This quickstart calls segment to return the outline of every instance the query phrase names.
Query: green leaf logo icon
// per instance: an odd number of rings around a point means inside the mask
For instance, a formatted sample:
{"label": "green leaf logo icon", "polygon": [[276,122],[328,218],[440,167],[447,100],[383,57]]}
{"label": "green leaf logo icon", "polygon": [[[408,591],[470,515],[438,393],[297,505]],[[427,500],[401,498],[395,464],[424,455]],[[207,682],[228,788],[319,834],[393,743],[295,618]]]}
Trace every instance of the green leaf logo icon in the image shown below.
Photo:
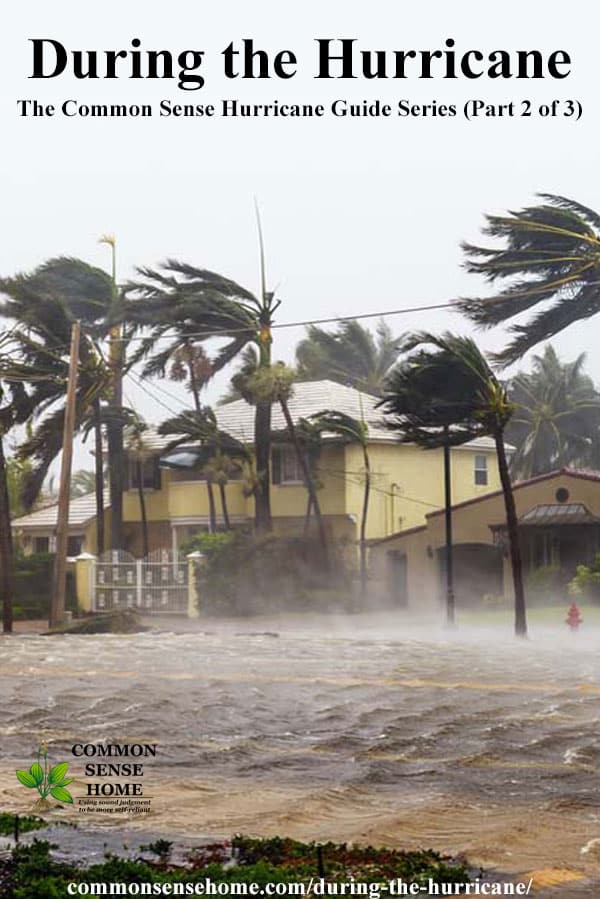
{"label": "green leaf logo icon", "polygon": [[38,763],[34,763],[30,768],[30,773],[35,781],[35,785],[38,786],[43,782],[44,778],[44,772],[42,768]]}
{"label": "green leaf logo icon", "polygon": [[59,784],[64,778],[68,769],[68,763],[64,762],[57,765],[52,768],[49,773],[48,778],[49,783],[54,784]]}
{"label": "green leaf logo icon", "polygon": [[64,787],[60,786],[55,786],[50,790],[50,794],[57,800],[60,802],[69,803],[73,803],[73,799],[70,793]]}
{"label": "green leaf logo icon", "polygon": [[33,788],[37,787],[37,783],[35,777],[29,772],[21,769],[16,771],[16,775],[21,784],[29,788]]}
{"label": "green leaf logo icon", "polygon": [[45,803],[46,809],[50,807],[46,800],[46,796],[50,795],[59,802],[73,804],[73,798],[66,788],[74,779],[66,777],[69,766],[67,762],[62,762],[50,768],[48,761],[48,754],[46,744],[42,743],[38,748],[37,759],[31,766],[29,770],[19,769],[15,772],[19,782],[28,789],[36,789],[41,798],[38,802]]}

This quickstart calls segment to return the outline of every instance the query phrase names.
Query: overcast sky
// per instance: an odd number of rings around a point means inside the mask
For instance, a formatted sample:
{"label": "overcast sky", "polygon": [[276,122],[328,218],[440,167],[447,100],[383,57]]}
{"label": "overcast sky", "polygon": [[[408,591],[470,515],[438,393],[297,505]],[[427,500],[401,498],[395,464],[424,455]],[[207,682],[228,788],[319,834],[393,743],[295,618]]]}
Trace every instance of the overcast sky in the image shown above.
{"label": "overcast sky", "polygon": [[[135,265],[154,265],[169,255],[216,270],[253,289],[258,289],[258,256],[252,197],[259,198],[266,239],[269,283],[283,300],[277,319],[282,322],[396,309],[479,292],[482,284],[461,269],[460,239],[478,240],[483,212],[500,212],[532,202],[537,191],[560,192],[600,209],[597,167],[599,121],[597,36],[600,17],[596,3],[579,4],[576,17],[563,2],[505,0],[501,3],[310,0],[301,3],[181,0],[177,3],[105,0],[100,4],[42,0],[11,5],[10,18],[3,23],[1,74],[3,239],[0,248],[1,274],[31,269],[51,255],[76,255],[94,264],[108,266],[108,249],[96,243],[103,232],[117,235],[120,279],[132,277]],[[33,98],[58,105],[70,97],[85,103],[216,103],[234,97],[246,102],[330,103],[332,99],[457,103],[476,97],[495,103],[531,99],[534,107],[556,98],[581,100],[583,119],[499,118],[467,123],[464,118],[314,119],[142,119],[18,118],[16,100]],[[451,36],[459,49],[564,49],[571,54],[573,73],[562,81],[333,80],[314,80],[316,38],[355,38],[362,49],[437,49]],[[205,87],[196,91],[179,91],[175,81],[79,81],[67,75],[41,82],[29,80],[32,61],[30,38],[54,38],[70,49],[128,49],[132,38],[140,38],[143,49],[204,50]],[[266,50],[293,49],[298,57],[298,75],[287,81],[226,81],[220,53],[228,43],[246,37]],[[568,329],[555,343],[567,359],[586,350],[589,372],[600,382],[599,319]],[[418,327],[470,331],[470,326],[455,314],[430,313],[389,318],[396,332]],[[152,422],[170,414],[130,383],[126,394]],[[302,329],[277,332],[273,356],[290,361]],[[503,345],[502,331],[482,334],[485,349]],[[182,389],[168,382],[164,388],[186,401]],[[175,412],[181,405],[160,395]],[[80,451],[76,464],[88,464]]]}

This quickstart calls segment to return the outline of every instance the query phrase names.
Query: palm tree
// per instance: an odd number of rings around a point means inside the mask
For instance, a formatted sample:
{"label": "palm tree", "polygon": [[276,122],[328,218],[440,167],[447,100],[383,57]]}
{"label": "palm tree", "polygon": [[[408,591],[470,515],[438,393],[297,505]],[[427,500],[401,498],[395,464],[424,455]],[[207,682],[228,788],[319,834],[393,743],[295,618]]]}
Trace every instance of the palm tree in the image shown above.
{"label": "palm tree", "polygon": [[[271,330],[274,314],[280,303],[271,292],[267,291],[263,264],[261,293],[259,297],[235,282],[216,273],[174,260],[167,260],[160,269],[139,269],[141,280],[129,285],[125,312],[127,320],[133,329],[146,331],[135,359],[147,358],[142,376],[151,376],[160,364],[165,364],[182,341],[189,340],[201,345],[216,336],[226,341],[211,361],[211,376],[219,372],[251,345],[256,348],[259,368],[267,368],[271,362]],[[255,449],[257,476],[255,490],[255,517],[257,530],[263,532],[271,529],[270,492],[271,402],[258,402],[255,411]],[[170,341],[167,348],[156,349],[163,338]]]}
{"label": "palm tree", "polygon": [[[10,337],[13,357],[20,365],[20,376],[32,384],[30,403],[39,423],[22,444],[18,453],[20,458],[32,460],[31,468],[24,481],[23,500],[26,508],[30,508],[40,491],[50,465],[62,448],[65,392],[70,331],[73,321],[81,319],[86,331],[80,343],[80,366],[77,395],[76,428],[92,421],[98,439],[100,435],[99,401],[106,395],[110,381],[109,369],[103,359],[98,343],[106,332],[113,291],[111,278],[104,272],[76,258],[58,257],[47,261],[32,272],[0,280],[0,292],[6,297],[0,307],[0,316],[16,323]],[[103,497],[99,494],[97,513],[99,522],[103,514]],[[96,452],[96,464],[102,472],[102,454]]]}
{"label": "palm tree", "polygon": [[384,320],[380,320],[376,329],[376,337],[357,321],[342,322],[333,333],[314,325],[307,327],[307,335],[296,347],[296,363],[299,380],[314,380],[329,379],[374,395],[381,394],[386,373],[397,359],[397,340]]}
{"label": "palm tree", "polygon": [[310,417],[311,421],[317,424],[322,433],[332,433],[351,443],[357,443],[361,448],[363,456],[364,472],[364,488],[359,541],[361,596],[366,597],[367,580],[367,547],[366,532],[371,482],[371,469],[368,448],[368,427],[366,422],[335,410],[325,410]]}
{"label": "palm tree", "polygon": [[279,403],[286,425],[287,431],[302,473],[309,499],[309,508],[314,508],[324,566],[329,566],[328,540],[313,475],[300,437],[290,411],[289,402],[293,394],[293,383],[297,374],[282,362],[278,362],[269,367],[258,367],[247,374],[238,374],[232,380],[236,388],[240,390],[244,399],[254,405],[264,402]]}
{"label": "palm tree", "polygon": [[[320,427],[315,423],[303,418],[299,418],[295,426],[296,436],[307,465],[311,482],[314,486],[315,495],[320,486],[318,474],[318,469],[322,448],[322,433]],[[304,526],[304,537],[308,535],[309,531],[311,514],[313,510],[313,495],[308,492]],[[317,525],[321,514],[320,504],[314,509]]]}
{"label": "palm tree", "polygon": [[214,492],[214,483],[219,487],[223,517],[227,530],[231,526],[227,507],[225,486],[234,466],[226,461],[227,454],[234,454],[241,458],[245,458],[246,453],[242,444],[226,432],[219,429],[216,415],[210,407],[206,406],[198,410],[187,410],[174,417],[163,422],[157,430],[163,435],[178,435],[169,445],[170,450],[185,443],[198,443],[204,448],[214,451],[214,456],[206,458],[202,469],[205,475],[209,507],[209,523],[211,532],[215,532],[217,528],[216,506]]}
{"label": "palm tree", "polygon": [[423,416],[418,408],[407,410],[401,393],[399,404],[393,391],[394,375],[390,376],[388,389],[382,403],[384,412],[391,417],[391,423],[401,426],[405,437],[432,447],[460,445],[481,436],[491,436],[495,442],[500,477],[504,498],[515,600],[515,634],[525,636],[527,631],[521,557],[518,534],[518,522],[505,448],[504,433],[513,411],[507,397],[506,388],[499,382],[482,353],[472,339],[447,333],[441,336],[420,332],[405,340],[404,349],[408,352],[421,348],[413,357],[413,363],[423,368],[429,380],[432,398]]}
{"label": "palm tree", "polygon": [[149,555],[149,534],[144,485],[144,464],[149,457],[147,446],[144,438],[149,426],[137,413],[133,413],[125,434],[128,447],[133,453],[135,460],[137,488],[142,528],[142,556],[146,559]]}
{"label": "palm tree", "polygon": [[202,345],[196,345],[188,340],[176,348],[172,355],[169,376],[171,380],[180,382],[188,380],[188,386],[193,395],[195,411],[200,411],[201,406],[200,399],[200,392],[210,379],[212,372],[212,365]]}
{"label": "palm tree", "polygon": [[496,248],[482,247],[466,243],[461,244],[466,257],[465,266],[469,272],[482,275],[491,285],[502,284],[491,296],[457,300],[457,307],[479,326],[485,328],[508,321],[518,315],[533,310],[533,314],[525,324],[511,325],[512,341],[495,359],[505,366],[517,361],[535,345],[552,337],[576,321],[585,320],[600,310],[600,215],[589,208],[565,197],[549,194],[540,194],[543,203],[501,216],[486,215],[485,234],[503,241],[504,245]]}
{"label": "palm tree", "polygon": [[584,372],[585,354],[579,355],[573,362],[562,363],[552,345],[547,345],[542,355],[533,356],[531,373],[519,372],[509,383],[509,396],[516,410],[506,429],[506,439],[517,447],[511,462],[511,471],[517,478],[529,478],[565,465],[589,465],[594,463],[593,454],[600,425],[600,395],[596,390],[592,381]]}
{"label": "palm tree", "polygon": [[95,482],[96,476],[95,471],[81,469],[74,472],[71,479],[70,494],[71,499],[79,498],[95,491]]}
{"label": "palm tree", "polygon": [[[11,512],[8,467],[4,449],[4,437],[14,425],[26,419],[31,411],[26,393],[21,382],[10,386],[10,403],[3,403],[0,409],[0,599],[2,606],[3,632],[11,634],[13,627],[14,567],[14,553],[11,522]],[[0,400],[4,399],[7,393],[0,384]]]}
{"label": "palm tree", "polygon": [[[398,362],[389,373],[384,386],[384,398],[380,404],[392,418],[389,426],[399,433],[401,442],[413,443],[426,449],[431,448],[428,424],[443,425],[443,458],[445,505],[445,543],[446,612],[448,625],[453,626],[455,619],[455,602],[453,570],[452,512],[450,428],[454,423],[454,408],[442,406],[437,395],[437,371],[429,365],[429,361],[421,351],[412,356],[408,354]],[[408,338],[408,346],[412,348],[412,339]]]}

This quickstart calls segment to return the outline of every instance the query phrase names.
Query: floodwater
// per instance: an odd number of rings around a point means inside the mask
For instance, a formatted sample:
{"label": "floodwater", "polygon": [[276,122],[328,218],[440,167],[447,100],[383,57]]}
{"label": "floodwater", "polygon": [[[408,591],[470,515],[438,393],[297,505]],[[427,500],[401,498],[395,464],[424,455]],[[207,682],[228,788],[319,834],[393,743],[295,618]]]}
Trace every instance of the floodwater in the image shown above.
{"label": "floodwater", "polygon": [[84,762],[71,754],[75,743],[158,743],[156,758],[145,759],[144,795],[152,799],[150,814],[118,818],[98,814],[84,821],[74,808],[57,813],[83,826],[126,827],[174,837],[230,836],[238,832],[430,847],[452,853],[465,852],[473,862],[511,872],[550,867],[588,874],[597,872],[600,859],[600,655],[597,629],[570,636],[558,616],[556,633],[534,633],[529,641],[515,641],[508,631],[442,631],[438,625],[408,625],[400,613],[386,615],[202,622],[190,633],[153,632],[130,636],[10,637],[0,640],[0,808],[23,811],[28,796],[14,778],[14,769],[31,765],[39,739],[47,739],[52,761],[69,761],[73,796],[85,796]]}

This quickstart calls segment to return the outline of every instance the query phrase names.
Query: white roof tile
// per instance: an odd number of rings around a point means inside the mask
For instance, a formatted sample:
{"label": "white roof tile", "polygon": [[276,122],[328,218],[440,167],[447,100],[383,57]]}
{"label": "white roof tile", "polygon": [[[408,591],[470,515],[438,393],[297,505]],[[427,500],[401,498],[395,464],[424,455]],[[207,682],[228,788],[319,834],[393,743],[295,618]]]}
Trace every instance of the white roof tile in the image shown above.
{"label": "white roof tile", "polygon": [[[58,505],[52,505],[12,520],[12,528],[56,528],[57,521]],[[69,506],[69,527],[84,525],[96,517],[95,493],[90,493],[81,497],[71,500]],[[108,508],[108,504],[105,500],[105,508]]]}
{"label": "white roof tile", "polygon": [[[326,410],[335,410],[364,421],[368,426],[368,436],[371,441],[394,443],[398,440],[396,433],[386,427],[383,414],[376,408],[379,398],[330,380],[296,382],[288,405],[294,422]],[[254,441],[254,422],[255,408],[243,400],[238,400],[215,408],[219,428],[247,445]],[[150,428],[144,435],[144,443],[149,451],[161,452],[172,442],[173,437],[160,436],[155,428]],[[279,404],[274,404],[272,410],[272,430],[284,432],[287,427]],[[483,437],[469,443],[464,446],[470,449],[494,450],[495,445],[493,439]]]}

